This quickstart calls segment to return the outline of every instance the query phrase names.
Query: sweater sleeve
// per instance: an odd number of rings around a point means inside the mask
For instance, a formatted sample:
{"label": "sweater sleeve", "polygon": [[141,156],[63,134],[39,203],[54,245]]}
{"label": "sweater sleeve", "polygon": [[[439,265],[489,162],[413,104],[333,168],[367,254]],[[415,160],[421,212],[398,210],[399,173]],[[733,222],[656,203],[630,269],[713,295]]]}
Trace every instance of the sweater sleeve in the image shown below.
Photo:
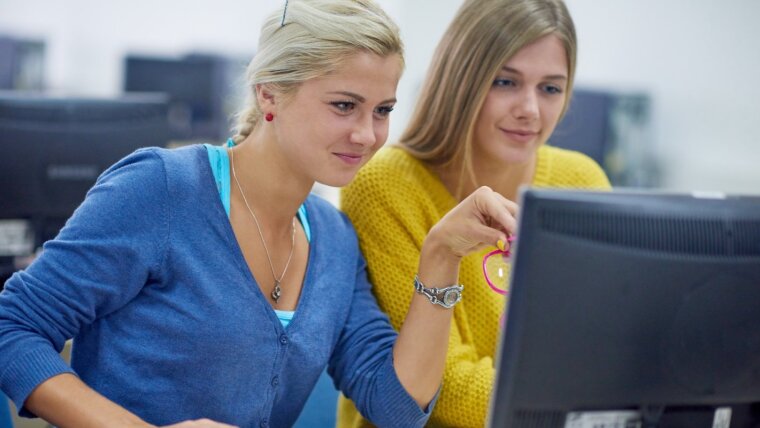
{"label": "sweater sleeve", "polygon": [[75,336],[98,318],[106,316],[129,302],[140,290],[160,263],[167,238],[167,210],[165,173],[160,158],[152,151],[142,150],[125,158],[104,172],[56,238],[46,243],[40,255],[25,271],[17,272],[6,283],[0,299],[0,386],[24,414],[28,414],[22,407],[28,396],[38,385],[53,376],[72,371],[58,355],[66,340]]}
{"label": "sweater sleeve", "polygon": [[[367,259],[373,290],[380,306],[389,316],[394,327],[398,330],[403,322],[413,294],[413,279],[418,266],[422,243],[429,230],[439,219],[441,215],[431,198],[432,189],[417,181],[417,175],[410,179],[405,173],[375,165],[368,165],[341,194],[342,207],[356,227],[362,250]],[[471,339],[463,309],[460,304],[455,308],[454,320],[449,341],[443,385],[430,421],[432,426],[483,427],[494,378],[493,359],[489,356],[479,355]],[[341,398],[339,427],[367,426],[351,408],[351,404]],[[467,300],[467,289],[462,297]]]}
{"label": "sweater sleeve", "polygon": [[387,317],[379,308],[371,292],[371,286],[367,279],[366,264],[357,248],[358,259],[355,289],[348,317],[330,361],[328,372],[337,382],[339,388],[356,403],[362,414],[378,426],[383,427],[423,427],[431,413],[421,409],[400,383],[394,368],[392,349],[398,334],[390,325]]}

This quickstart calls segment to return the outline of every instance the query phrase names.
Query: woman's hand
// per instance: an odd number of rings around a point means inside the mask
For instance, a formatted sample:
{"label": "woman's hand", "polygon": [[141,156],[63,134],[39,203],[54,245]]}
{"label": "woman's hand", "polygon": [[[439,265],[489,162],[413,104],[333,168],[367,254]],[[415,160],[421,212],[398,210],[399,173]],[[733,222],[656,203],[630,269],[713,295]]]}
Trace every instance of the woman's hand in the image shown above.
{"label": "woman's hand", "polygon": [[445,215],[431,230],[426,239],[426,244],[433,244],[437,247],[442,247],[456,257],[460,258],[464,256],[487,246],[496,246],[499,240],[505,243],[508,235],[515,233],[517,224],[518,205],[488,187],[484,186],[476,190]]}
{"label": "woman's hand", "polygon": [[[499,239],[506,243],[507,235],[515,232],[518,206],[487,187],[480,187],[449,212],[431,229],[422,245],[417,279],[426,287],[440,289],[457,283],[460,262],[463,256],[490,245],[498,245]],[[394,367],[403,386],[421,407],[425,408],[439,388],[445,365],[445,358],[453,310],[436,305],[420,294],[415,294],[394,348]]]}
{"label": "woman's hand", "polygon": [[[35,388],[25,402],[25,407],[33,413],[56,426],[63,427],[116,427],[155,428],[124,408],[109,400],[88,386],[75,375],[68,373],[64,373],[52,377],[43,382]],[[233,426],[216,422],[206,419],[200,419],[171,425],[172,428],[233,428]]]}

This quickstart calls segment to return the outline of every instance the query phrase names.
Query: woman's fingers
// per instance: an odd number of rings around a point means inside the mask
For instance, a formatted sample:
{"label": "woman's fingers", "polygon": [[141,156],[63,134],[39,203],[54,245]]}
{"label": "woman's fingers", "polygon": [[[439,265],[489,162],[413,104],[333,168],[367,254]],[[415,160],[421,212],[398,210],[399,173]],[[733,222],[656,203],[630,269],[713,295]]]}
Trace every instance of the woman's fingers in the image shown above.
{"label": "woman's fingers", "polygon": [[[476,207],[485,220],[484,223],[493,228],[500,229],[509,234],[515,234],[517,227],[517,221],[518,205],[487,187],[483,186],[475,191],[472,195]],[[507,239],[505,237],[500,239]]]}
{"label": "woman's fingers", "polygon": [[502,203],[503,205],[516,220],[519,214],[519,206],[515,201],[510,200],[498,193],[494,192],[497,197]]}
{"label": "woman's fingers", "polygon": [[429,236],[433,242],[440,242],[454,255],[461,257],[488,246],[498,246],[498,241],[507,242],[508,236],[515,233],[517,226],[516,216],[518,209],[518,205],[485,186],[476,190],[442,218],[431,230]]}
{"label": "woman's fingers", "polygon": [[480,224],[476,224],[469,230],[469,236],[472,242],[472,245],[470,251],[475,251],[490,246],[496,246],[499,240],[506,242],[507,237],[504,231]]}

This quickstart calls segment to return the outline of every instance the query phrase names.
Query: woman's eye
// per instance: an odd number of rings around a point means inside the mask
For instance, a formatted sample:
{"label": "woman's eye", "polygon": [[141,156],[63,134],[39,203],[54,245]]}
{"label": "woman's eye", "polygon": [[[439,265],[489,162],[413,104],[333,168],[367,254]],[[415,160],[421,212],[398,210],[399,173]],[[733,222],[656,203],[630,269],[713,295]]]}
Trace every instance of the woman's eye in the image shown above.
{"label": "woman's eye", "polygon": [[378,107],[375,111],[375,112],[379,117],[384,118],[388,117],[391,112],[393,111],[394,107],[392,106],[381,106],[383,107]]}
{"label": "woman's eye", "polygon": [[549,94],[559,94],[563,93],[563,89],[561,87],[554,85],[547,85],[545,86],[544,87],[544,91]]}
{"label": "woman's eye", "polygon": [[516,86],[516,82],[514,80],[508,79],[497,79],[493,82],[493,86],[502,87],[509,87]]}
{"label": "woman's eye", "polygon": [[336,102],[332,102],[331,104],[340,111],[343,112],[349,112],[353,109],[355,105],[353,102],[345,101],[340,101]]}

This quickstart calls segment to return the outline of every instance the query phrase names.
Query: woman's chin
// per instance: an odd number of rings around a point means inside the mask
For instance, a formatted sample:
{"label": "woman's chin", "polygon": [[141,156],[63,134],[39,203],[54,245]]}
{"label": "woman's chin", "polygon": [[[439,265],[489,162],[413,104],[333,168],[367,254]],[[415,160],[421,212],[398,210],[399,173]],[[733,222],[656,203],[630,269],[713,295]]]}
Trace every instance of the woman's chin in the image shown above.
{"label": "woman's chin", "polygon": [[324,177],[316,181],[321,184],[326,186],[339,188],[348,185],[353,179],[356,175],[356,173],[351,174],[345,174],[335,175],[328,177]]}

